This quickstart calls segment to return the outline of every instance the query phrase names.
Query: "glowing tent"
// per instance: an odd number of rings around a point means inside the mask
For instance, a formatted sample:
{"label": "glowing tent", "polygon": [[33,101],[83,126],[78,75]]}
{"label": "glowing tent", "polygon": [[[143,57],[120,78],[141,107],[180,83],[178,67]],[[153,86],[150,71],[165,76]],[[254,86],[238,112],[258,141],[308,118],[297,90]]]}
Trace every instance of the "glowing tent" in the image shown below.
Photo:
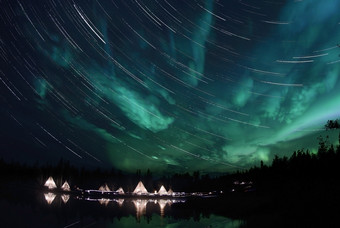
{"label": "glowing tent", "polygon": [[65,181],[61,188],[63,191],[70,191],[71,190],[69,185],[67,181]]}
{"label": "glowing tent", "polygon": [[168,195],[168,193],[163,185],[162,185],[159,190],[158,193],[160,195]]}
{"label": "glowing tent", "polygon": [[57,188],[57,187],[52,177],[49,177],[45,183],[44,186],[48,187],[48,189],[53,189]]}
{"label": "glowing tent", "polygon": [[148,192],[141,181],[140,180],[136,187],[134,191],[133,190],[133,194],[141,195],[143,194],[147,194]]}
{"label": "glowing tent", "polygon": [[100,191],[104,192],[108,192],[111,191],[106,183],[105,185],[100,187],[99,190]]}
{"label": "glowing tent", "polygon": [[117,191],[116,189],[116,193],[120,194],[124,194],[125,193],[122,187],[120,187]]}
{"label": "glowing tent", "polygon": [[168,195],[173,195],[174,193],[172,189],[170,188],[168,192]]}

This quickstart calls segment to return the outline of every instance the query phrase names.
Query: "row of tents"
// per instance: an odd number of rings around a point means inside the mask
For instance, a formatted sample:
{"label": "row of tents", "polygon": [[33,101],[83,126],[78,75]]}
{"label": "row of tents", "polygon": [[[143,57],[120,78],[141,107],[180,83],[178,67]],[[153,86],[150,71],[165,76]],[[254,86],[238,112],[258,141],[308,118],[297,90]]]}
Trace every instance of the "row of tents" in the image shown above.
{"label": "row of tents", "polygon": [[[153,193],[149,193],[142,182],[143,181],[139,181],[136,187],[132,193],[132,194],[139,195],[160,195],[172,195],[175,193],[171,190],[170,188],[168,192],[163,185],[160,188],[158,192],[156,191]],[[99,191],[103,192],[111,192],[111,191],[107,184],[105,184],[99,188]],[[119,189],[115,191],[116,193],[121,194],[126,194],[121,186]]]}
{"label": "row of tents", "polygon": [[[158,192],[156,191],[153,193],[149,193],[142,182],[140,180],[136,187],[132,193],[132,194],[139,195],[165,195],[172,195],[175,193],[171,190],[170,188],[168,192],[163,185],[160,188]],[[57,189],[57,185],[56,184],[52,177],[49,177],[45,183],[44,186],[51,190],[56,189]],[[103,192],[101,193],[107,192],[113,192],[113,191],[111,191],[107,184],[100,186],[99,191]],[[69,191],[71,190],[70,186],[66,180],[62,186],[61,185],[61,190],[65,191]],[[125,193],[122,187],[120,187],[115,191],[114,192],[118,194],[122,195],[125,194]]]}
{"label": "row of tents", "polygon": [[[57,189],[57,186],[55,182],[52,177],[49,177],[45,183],[44,186],[51,190],[56,189]],[[71,191],[70,185],[69,185],[67,181],[65,181],[61,187],[61,190],[66,191]]]}
{"label": "row of tents", "polygon": [[[111,191],[107,184],[104,185],[99,188],[99,191],[103,192],[101,193],[108,192],[112,192],[112,189]],[[115,191],[114,192],[121,195],[125,194],[125,193],[122,187],[119,188]]]}
{"label": "row of tents", "polygon": [[174,193],[172,189],[168,189],[170,190],[168,192],[163,185],[160,188],[158,192],[156,191],[153,193],[149,193],[142,182],[140,180],[136,187],[134,191],[133,190],[133,194],[140,195],[156,194],[159,195],[173,195]]}

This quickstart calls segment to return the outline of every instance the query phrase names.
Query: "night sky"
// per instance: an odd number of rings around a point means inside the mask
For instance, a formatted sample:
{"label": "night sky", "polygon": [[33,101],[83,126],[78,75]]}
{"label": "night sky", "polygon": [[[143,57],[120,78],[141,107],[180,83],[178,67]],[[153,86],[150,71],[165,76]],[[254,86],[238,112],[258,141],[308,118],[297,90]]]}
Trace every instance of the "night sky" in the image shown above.
{"label": "night sky", "polygon": [[327,120],[340,118],[340,46],[340,0],[271,0],[224,0],[146,0],[59,0],[0,0],[1,37],[0,42],[0,138],[0,156],[8,160],[30,163],[52,163],[61,159],[70,160],[72,164],[90,167],[112,167],[130,172],[149,169],[156,172],[184,172],[198,170],[204,173],[228,172],[258,165],[261,160],[269,164],[275,155],[290,156],[295,149],[306,148],[316,153],[319,135],[330,135],[330,144],[337,141],[336,133],[325,132],[323,126]]}

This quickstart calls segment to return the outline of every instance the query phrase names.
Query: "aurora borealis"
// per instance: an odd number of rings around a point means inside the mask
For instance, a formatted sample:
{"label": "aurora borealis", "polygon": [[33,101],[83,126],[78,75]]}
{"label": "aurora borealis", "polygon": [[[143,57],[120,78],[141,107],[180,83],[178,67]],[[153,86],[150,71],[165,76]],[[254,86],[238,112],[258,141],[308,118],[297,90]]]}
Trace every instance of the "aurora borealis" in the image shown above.
{"label": "aurora borealis", "polygon": [[161,172],[179,172],[199,170],[203,172],[226,172],[258,165],[260,161],[269,162],[274,155],[291,155],[294,150],[304,148],[315,150],[318,135],[330,134],[330,140],[336,140],[337,135],[322,129],[327,120],[340,118],[340,44],[340,0],[273,1],[241,0],[220,1],[215,0],[162,0],[146,1],[138,0],[76,1],[1,0],[0,4],[1,26],[0,54],[1,146],[0,156],[6,159],[30,162],[51,162],[63,158],[79,165],[111,167],[132,172],[149,169]]}

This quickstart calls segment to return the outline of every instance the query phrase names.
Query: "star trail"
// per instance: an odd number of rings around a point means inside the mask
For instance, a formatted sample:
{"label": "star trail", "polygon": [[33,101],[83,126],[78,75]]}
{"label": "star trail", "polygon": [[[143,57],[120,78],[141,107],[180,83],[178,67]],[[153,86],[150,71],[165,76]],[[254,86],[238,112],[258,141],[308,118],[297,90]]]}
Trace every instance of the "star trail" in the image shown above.
{"label": "star trail", "polygon": [[[269,162],[276,155],[291,155],[293,151],[302,148],[317,149],[317,135],[325,134],[323,126],[328,120],[340,117],[340,12],[340,0],[273,1],[255,0],[192,0],[188,1],[172,0],[143,1],[139,0],[59,0],[38,1],[34,0],[0,0],[1,29],[0,50],[1,149],[0,154],[4,159],[26,162],[53,162],[63,158],[80,165],[110,167],[132,172],[138,169],[149,169],[161,172],[179,172],[199,170],[206,173],[227,172],[259,165],[260,161]],[[332,141],[337,137],[328,132]]]}

